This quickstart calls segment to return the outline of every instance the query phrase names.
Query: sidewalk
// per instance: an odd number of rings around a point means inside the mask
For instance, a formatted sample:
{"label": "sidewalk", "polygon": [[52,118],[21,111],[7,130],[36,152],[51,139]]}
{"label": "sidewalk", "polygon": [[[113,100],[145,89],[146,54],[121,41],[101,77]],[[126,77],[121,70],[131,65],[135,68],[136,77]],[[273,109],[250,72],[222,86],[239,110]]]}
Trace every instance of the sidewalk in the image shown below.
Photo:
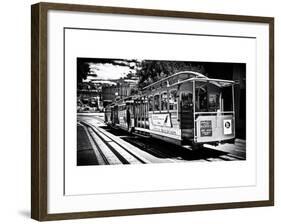
{"label": "sidewalk", "polygon": [[78,166],[83,165],[97,165],[99,164],[95,154],[92,148],[89,138],[85,129],[83,126],[78,124],[77,127],[77,164]]}

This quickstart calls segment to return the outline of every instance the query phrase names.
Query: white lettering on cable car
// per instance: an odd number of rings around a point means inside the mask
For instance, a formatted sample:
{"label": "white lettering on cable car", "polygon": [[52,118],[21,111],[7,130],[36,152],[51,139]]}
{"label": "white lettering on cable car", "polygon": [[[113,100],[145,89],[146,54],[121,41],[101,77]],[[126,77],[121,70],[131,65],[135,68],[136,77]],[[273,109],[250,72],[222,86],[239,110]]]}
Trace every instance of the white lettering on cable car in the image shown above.
{"label": "white lettering on cable car", "polygon": [[152,114],[152,124],[155,125],[167,127],[171,127],[171,123],[170,114],[168,113],[166,114]]}
{"label": "white lettering on cable car", "polygon": [[178,131],[174,129],[167,129],[163,128],[153,127],[152,130],[158,132],[169,134],[174,135],[180,135],[176,132]]}

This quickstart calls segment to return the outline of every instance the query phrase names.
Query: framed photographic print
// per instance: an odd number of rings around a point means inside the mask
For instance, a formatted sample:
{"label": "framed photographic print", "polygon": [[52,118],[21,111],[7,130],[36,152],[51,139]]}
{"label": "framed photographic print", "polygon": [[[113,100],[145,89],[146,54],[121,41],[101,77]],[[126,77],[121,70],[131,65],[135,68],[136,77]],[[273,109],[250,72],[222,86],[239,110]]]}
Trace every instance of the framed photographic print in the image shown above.
{"label": "framed photographic print", "polygon": [[187,12],[48,3],[32,4],[32,75],[32,208],[31,217],[39,221],[50,220],[130,215],[263,206],[272,206],[274,202],[274,18]]}

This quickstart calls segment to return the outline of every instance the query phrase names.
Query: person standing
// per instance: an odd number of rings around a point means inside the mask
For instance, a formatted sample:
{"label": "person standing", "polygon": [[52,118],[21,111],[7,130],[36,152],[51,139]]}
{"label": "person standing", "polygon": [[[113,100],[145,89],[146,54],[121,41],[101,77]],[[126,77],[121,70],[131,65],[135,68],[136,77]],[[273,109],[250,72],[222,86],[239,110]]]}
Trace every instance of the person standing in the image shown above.
{"label": "person standing", "polygon": [[131,118],[129,106],[128,106],[126,111],[127,125],[128,129],[130,129],[131,125]]}

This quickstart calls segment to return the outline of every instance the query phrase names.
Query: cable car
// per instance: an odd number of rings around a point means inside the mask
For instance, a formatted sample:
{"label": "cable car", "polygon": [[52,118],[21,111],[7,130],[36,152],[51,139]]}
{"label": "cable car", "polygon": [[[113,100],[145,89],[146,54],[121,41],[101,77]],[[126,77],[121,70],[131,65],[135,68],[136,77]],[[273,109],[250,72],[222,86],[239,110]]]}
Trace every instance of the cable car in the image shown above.
{"label": "cable car", "polygon": [[106,108],[106,117],[110,113],[111,120],[109,123],[107,118],[106,122],[125,130],[156,138],[179,145],[185,145],[192,144],[195,148],[205,143],[216,144],[226,142],[233,142],[235,138],[235,125],[234,90],[235,81],[209,78],[200,73],[192,71],[182,71],[153,83],[143,88],[140,94],[131,96],[118,101]]}

